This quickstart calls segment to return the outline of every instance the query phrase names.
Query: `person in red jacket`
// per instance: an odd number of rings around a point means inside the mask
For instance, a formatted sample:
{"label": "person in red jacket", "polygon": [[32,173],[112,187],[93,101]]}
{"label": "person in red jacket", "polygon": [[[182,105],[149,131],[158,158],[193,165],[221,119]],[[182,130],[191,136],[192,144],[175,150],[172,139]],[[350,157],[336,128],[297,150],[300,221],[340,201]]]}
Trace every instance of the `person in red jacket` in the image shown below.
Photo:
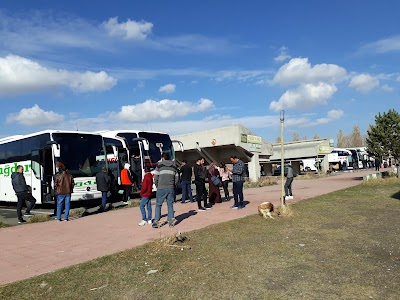
{"label": "person in red jacket", "polygon": [[[150,170],[147,166],[145,169],[145,175],[142,184],[140,195],[142,197],[140,205],[140,209],[142,216],[142,220],[139,224],[139,226],[141,226],[152,223],[152,211],[151,198],[152,194],[153,178],[152,173],[151,175]],[[146,214],[146,206],[147,208],[147,217]]]}
{"label": "person in red jacket", "polygon": [[123,201],[126,205],[128,202],[127,202],[130,198],[131,190],[132,182],[133,184],[132,177],[130,171],[130,164],[126,163],[124,166],[124,168],[121,172],[121,184],[123,188],[124,193],[123,196]]}

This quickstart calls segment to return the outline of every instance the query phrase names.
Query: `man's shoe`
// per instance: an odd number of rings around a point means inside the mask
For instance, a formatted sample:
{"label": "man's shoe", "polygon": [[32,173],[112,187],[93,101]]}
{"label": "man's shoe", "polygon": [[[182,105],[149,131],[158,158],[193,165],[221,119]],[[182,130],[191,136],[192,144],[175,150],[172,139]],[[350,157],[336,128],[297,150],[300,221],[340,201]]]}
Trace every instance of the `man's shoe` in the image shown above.
{"label": "man's shoe", "polygon": [[61,219],[56,219],[57,222],[61,222]]}
{"label": "man's shoe", "polygon": [[160,226],[159,222],[156,221],[152,223],[152,228],[159,228]]}
{"label": "man's shoe", "polygon": [[238,208],[239,209],[243,209],[245,207],[242,205],[238,205],[237,209]]}
{"label": "man's shoe", "polygon": [[170,223],[169,222],[169,227],[174,227],[177,221],[174,217]]}
{"label": "man's shoe", "polygon": [[206,210],[208,210],[212,209],[212,207],[208,205],[208,206],[205,207]]}
{"label": "man's shoe", "polygon": [[197,210],[200,212],[206,211],[207,210],[203,207],[201,207]]}
{"label": "man's shoe", "polygon": [[141,226],[145,226],[144,225],[148,224],[147,221],[143,220],[137,225]]}
{"label": "man's shoe", "polygon": [[25,223],[28,221],[21,219],[23,220],[19,220],[18,223],[19,224]]}
{"label": "man's shoe", "polygon": [[184,204],[186,203],[186,201],[182,201],[179,203]]}
{"label": "man's shoe", "polygon": [[26,217],[31,217],[35,215],[33,214],[29,212],[30,213],[24,213],[25,218]]}
{"label": "man's shoe", "polygon": [[127,201],[123,201],[123,204],[126,205],[129,203]]}
{"label": "man's shoe", "polygon": [[231,209],[238,209],[238,206],[233,205],[232,207],[231,205]]}
{"label": "man's shoe", "polygon": [[62,221],[67,222],[69,221],[69,219],[65,219]]}
{"label": "man's shoe", "polygon": [[288,196],[289,200],[292,200],[293,198],[293,196]]}
{"label": "man's shoe", "polygon": [[285,199],[286,201],[290,199],[289,196],[285,196]]}

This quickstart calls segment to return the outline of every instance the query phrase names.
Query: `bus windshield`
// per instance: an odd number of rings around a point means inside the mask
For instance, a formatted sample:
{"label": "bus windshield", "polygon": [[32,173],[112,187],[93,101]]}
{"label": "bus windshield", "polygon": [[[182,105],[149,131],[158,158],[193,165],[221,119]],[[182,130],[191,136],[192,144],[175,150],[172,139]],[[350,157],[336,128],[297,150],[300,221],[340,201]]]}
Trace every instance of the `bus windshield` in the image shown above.
{"label": "bus windshield", "polygon": [[77,133],[53,133],[52,135],[54,140],[60,145],[60,157],[56,159],[68,168],[68,172],[74,177],[88,177],[95,176],[101,169],[106,164],[105,160],[97,160],[97,157],[104,156],[102,137],[94,135]]}
{"label": "bus windshield", "polygon": [[170,155],[170,159],[174,161],[175,157],[172,142],[168,134],[156,133],[143,132],[139,132],[139,137],[142,137],[147,139],[149,143],[149,152],[150,160],[153,164],[156,163],[161,160],[161,157],[162,153],[169,153]]}

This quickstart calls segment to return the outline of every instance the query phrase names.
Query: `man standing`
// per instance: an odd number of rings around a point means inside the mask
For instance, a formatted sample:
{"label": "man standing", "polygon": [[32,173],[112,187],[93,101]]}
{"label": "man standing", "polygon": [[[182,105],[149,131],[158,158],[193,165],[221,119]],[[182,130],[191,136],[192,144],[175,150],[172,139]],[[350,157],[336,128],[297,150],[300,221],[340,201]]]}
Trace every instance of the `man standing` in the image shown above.
{"label": "man standing", "polygon": [[103,166],[102,168],[102,172],[100,172],[96,174],[96,178],[97,190],[102,192],[102,204],[100,210],[100,211],[104,211],[106,210],[107,196],[108,192],[110,189],[110,184],[111,180],[107,172],[107,168]]}
{"label": "man standing", "polygon": [[170,156],[169,153],[162,153],[162,161],[158,163],[154,173],[154,181],[157,188],[156,197],[156,201],[155,218],[152,227],[156,228],[160,227],[161,210],[164,200],[168,201],[167,202],[168,212],[167,216],[170,228],[174,226],[176,221],[174,217],[174,210],[173,205],[175,197],[175,187],[177,183],[179,178],[178,169],[174,166],[174,162],[170,160]]}
{"label": "man standing", "polygon": [[189,195],[190,202],[194,202],[193,198],[191,185],[192,175],[192,169],[191,167],[187,165],[187,161],[183,159],[182,164],[182,165],[180,169],[181,174],[181,178],[182,196],[181,202],[183,205],[186,201],[187,194],[188,195]]}
{"label": "man standing", "polygon": [[242,209],[244,206],[243,197],[243,193],[244,175],[243,177],[244,169],[244,165],[243,161],[242,161],[235,156],[231,156],[230,159],[233,165],[233,167],[231,171],[232,173],[233,190],[234,198],[234,205],[230,208],[235,209]]}
{"label": "man standing", "polygon": [[74,181],[72,175],[68,174],[65,166],[60,167],[61,173],[56,177],[55,184],[55,189],[57,196],[57,221],[61,221],[62,208],[64,204],[65,206],[64,221],[68,221],[70,206],[71,195],[73,191],[74,185]]}
{"label": "man standing", "polygon": [[19,224],[26,222],[22,217],[22,208],[25,202],[28,201],[28,203],[24,216],[29,217],[34,216],[30,212],[36,203],[36,199],[32,195],[26,182],[23,173],[24,166],[18,164],[16,172],[12,173],[11,177],[12,181],[12,185],[15,192],[18,200],[17,205],[17,215]]}
{"label": "man standing", "polygon": [[294,176],[293,170],[291,165],[287,165],[287,172],[285,186],[285,200],[291,200],[293,199],[292,188],[292,184]]}
{"label": "man standing", "polygon": [[[204,159],[203,157],[199,157],[196,162],[196,164],[194,167],[194,172],[196,191],[196,198],[198,206],[198,211],[201,212],[212,208],[207,204],[207,200],[208,194],[205,185],[205,179],[207,174],[205,169],[203,165],[204,165]],[[201,206],[201,201],[203,197],[204,203],[204,207]]]}

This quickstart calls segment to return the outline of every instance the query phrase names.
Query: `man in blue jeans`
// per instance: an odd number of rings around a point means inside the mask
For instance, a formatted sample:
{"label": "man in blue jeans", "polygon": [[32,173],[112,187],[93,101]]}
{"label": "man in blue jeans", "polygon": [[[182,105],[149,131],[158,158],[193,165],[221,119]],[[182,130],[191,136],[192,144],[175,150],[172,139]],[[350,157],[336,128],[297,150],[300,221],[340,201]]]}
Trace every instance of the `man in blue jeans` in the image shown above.
{"label": "man in blue jeans", "polygon": [[191,185],[192,177],[193,172],[191,167],[187,165],[187,161],[183,159],[181,169],[180,167],[181,177],[182,197],[181,202],[183,205],[186,201],[187,195],[189,196],[190,202],[194,202],[193,198]]}
{"label": "man in blue jeans", "polygon": [[231,170],[232,174],[233,189],[234,199],[234,205],[230,208],[235,209],[241,209],[244,207],[243,196],[243,191],[244,175],[243,177],[244,169],[244,165],[243,161],[242,161],[235,156],[231,156],[230,160],[232,161],[233,167]]}
{"label": "man in blue jeans", "polygon": [[106,167],[102,166],[102,172],[100,172],[96,174],[96,178],[97,190],[102,192],[102,203],[100,208],[99,211],[106,211],[107,196],[108,192],[110,189],[110,184],[111,180]]}
{"label": "man in blue jeans", "polygon": [[160,227],[161,210],[164,200],[168,201],[167,202],[168,212],[167,216],[170,228],[174,226],[177,220],[174,217],[174,210],[173,205],[175,197],[175,189],[177,182],[178,184],[179,176],[178,169],[175,167],[174,162],[170,160],[170,156],[169,153],[162,153],[162,161],[158,163],[154,173],[154,182],[157,188],[156,197],[155,219],[152,225],[153,228],[157,228]]}
{"label": "man in blue jeans", "polygon": [[71,195],[73,192],[74,185],[74,181],[72,175],[68,174],[65,166],[60,167],[61,173],[56,177],[55,184],[55,192],[57,195],[57,221],[61,221],[62,207],[64,202],[65,204],[64,222],[69,220],[69,215]]}

